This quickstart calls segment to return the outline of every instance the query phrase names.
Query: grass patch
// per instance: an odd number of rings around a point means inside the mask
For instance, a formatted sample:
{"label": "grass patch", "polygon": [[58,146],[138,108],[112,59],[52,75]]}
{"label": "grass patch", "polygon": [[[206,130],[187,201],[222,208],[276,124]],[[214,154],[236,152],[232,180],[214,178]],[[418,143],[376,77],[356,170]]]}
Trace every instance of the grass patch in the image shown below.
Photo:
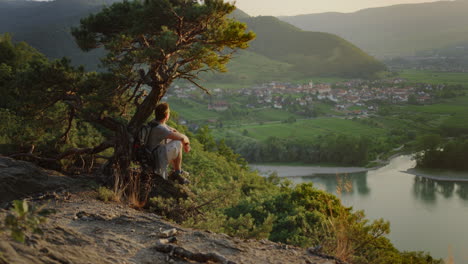
{"label": "grass patch", "polygon": [[416,113],[418,112],[428,114],[434,114],[451,115],[464,113],[468,113],[468,102],[466,106],[449,103],[441,103],[443,104],[439,104],[420,106],[409,106],[405,107],[406,110],[412,112]]}
{"label": "grass patch", "polygon": [[192,121],[205,121],[211,119],[219,119],[221,115],[217,112],[208,110],[208,105],[203,104],[190,100],[170,99],[169,102],[173,110],[178,113],[180,118]]}
{"label": "grass patch", "polygon": [[[293,138],[306,141],[307,142],[311,142],[318,136],[333,133],[337,133],[355,136],[364,136],[381,135],[385,134],[385,129],[373,127],[355,121],[336,118],[318,118],[314,119],[299,120],[296,122],[291,124],[277,123],[266,123],[262,125],[257,124],[241,125],[235,128],[230,128],[229,132],[241,135],[245,129],[248,131],[247,135],[252,138],[262,141],[272,136],[282,138]],[[224,136],[227,131],[219,130],[215,130],[215,136]]]}
{"label": "grass patch", "polygon": [[405,79],[412,83],[419,83],[442,84],[461,84],[467,87],[468,85],[468,74],[464,73],[442,72],[438,72],[418,70],[405,70],[400,73],[400,77]]}
{"label": "grass patch", "polygon": [[98,191],[97,198],[100,200],[105,202],[114,201],[116,197],[115,192],[105,187],[102,186],[98,188],[97,193]]}
{"label": "grass patch", "polygon": [[419,123],[420,125],[424,124],[431,128],[436,128],[440,127],[445,130],[452,128],[456,130],[468,131],[468,96],[463,96],[441,103],[430,105],[416,106],[412,105],[404,106],[399,109],[402,115],[409,115],[414,116],[418,114],[424,116],[428,121]]}
{"label": "grass patch", "polygon": [[290,117],[294,117],[298,119],[302,117],[301,116],[282,110],[275,109],[269,108],[263,108],[265,109],[260,109],[251,114],[253,114],[254,120],[258,122],[263,121],[282,121],[287,119]]}

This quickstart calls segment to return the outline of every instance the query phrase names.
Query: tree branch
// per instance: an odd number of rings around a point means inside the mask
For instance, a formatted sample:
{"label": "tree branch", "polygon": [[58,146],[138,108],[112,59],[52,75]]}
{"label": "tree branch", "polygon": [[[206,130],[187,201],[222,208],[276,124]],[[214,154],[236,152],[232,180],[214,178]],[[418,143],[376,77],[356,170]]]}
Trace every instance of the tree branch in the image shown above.
{"label": "tree branch", "polygon": [[73,148],[66,151],[57,156],[55,160],[61,160],[67,157],[75,155],[79,155],[86,154],[90,155],[99,153],[109,148],[114,146],[114,143],[112,142],[107,141],[93,148]]}
{"label": "tree branch", "polygon": [[210,91],[197,83],[190,78],[185,79],[187,80],[202,90],[206,93],[206,94],[211,95]]}
{"label": "tree branch", "polygon": [[138,107],[141,103],[139,102],[141,98],[147,95],[147,92],[146,91],[142,91],[141,93],[134,98],[134,102],[133,102],[136,107]]}
{"label": "tree branch", "polygon": [[[105,117],[99,116],[101,117],[91,117],[86,120],[95,123],[97,123],[101,125],[110,130],[114,131],[114,132],[119,130],[122,124],[116,120],[110,117]],[[103,114],[102,112],[101,115]]]}
{"label": "tree branch", "polygon": [[67,142],[69,138],[69,133],[72,127],[73,119],[74,121],[76,111],[75,107],[74,107],[70,105],[70,109],[68,121],[68,126],[66,130],[62,136],[60,136],[60,141]]}

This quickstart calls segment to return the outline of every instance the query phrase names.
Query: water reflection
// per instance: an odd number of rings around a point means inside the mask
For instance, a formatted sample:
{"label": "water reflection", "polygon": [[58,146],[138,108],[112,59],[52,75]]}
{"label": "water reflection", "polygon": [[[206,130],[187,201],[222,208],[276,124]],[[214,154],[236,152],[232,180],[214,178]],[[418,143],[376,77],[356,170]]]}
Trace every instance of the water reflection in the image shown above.
{"label": "water reflection", "polygon": [[439,182],[437,183],[438,187],[438,192],[442,194],[445,198],[451,198],[453,195],[455,188],[455,183],[453,182]]}
{"label": "water reflection", "polygon": [[342,195],[351,195],[357,192],[360,196],[367,196],[372,192],[368,185],[367,178],[367,172],[361,172],[363,173],[358,173],[335,175],[322,175],[318,174],[314,176],[301,177],[303,182],[312,182],[316,185],[322,185],[326,191],[332,193],[336,193],[338,185],[340,187]]}
{"label": "water reflection", "polygon": [[414,178],[413,193],[414,197],[428,203],[434,203],[437,198],[437,193],[448,199],[453,197],[455,193],[459,196],[458,197],[464,200],[468,200],[468,182],[457,182],[439,181],[422,177],[417,176]]}
{"label": "water reflection", "polygon": [[368,187],[367,178],[367,173],[362,173],[360,174],[355,175],[357,176],[353,176],[354,181],[356,186],[357,186],[358,193],[364,196],[366,196],[370,194],[370,188]]}
{"label": "water reflection", "polygon": [[436,201],[436,182],[433,180],[417,176],[417,177],[414,178],[413,193],[415,198],[432,204]]}
{"label": "water reflection", "polygon": [[457,193],[460,198],[464,200],[468,200],[468,184],[467,182],[463,182],[461,183],[457,183],[458,188]]}

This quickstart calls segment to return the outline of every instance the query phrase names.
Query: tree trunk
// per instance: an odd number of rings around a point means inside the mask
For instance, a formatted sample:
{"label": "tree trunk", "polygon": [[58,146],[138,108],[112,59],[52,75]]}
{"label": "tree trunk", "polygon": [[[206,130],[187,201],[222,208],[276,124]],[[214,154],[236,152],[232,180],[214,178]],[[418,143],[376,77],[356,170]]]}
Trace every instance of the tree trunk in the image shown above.
{"label": "tree trunk", "polygon": [[133,138],[132,134],[128,132],[127,127],[128,126],[122,125],[119,130],[116,136],[117,140],[114,149],[114,155],[111,166],[112,170],[111,171],[113,177],[114,183],[114,190],[120,192],[128,194],[128,186],[130,186],[130,183],[135,180],[130,170],[131,161],[132,153],[132,148]]}
{"label": "tree trunk", "polygon": [[136,196],[140,201],[147,198],[141,196],[142,190],[137,189],[145,186],[146,184],[142,181],[144,177],[140,177],[141,172],[133,171],[130,169],[133,153],[133,140],[138,130],[151,115],[154,109],[164,95],[170,83],[160,84],[152,88],[151,92],[137,108],[136,112],[132,118],[128,125],[121,125],[117,132],[115,150],[111,165],[114,184],[114,190],[124,194],[128,197]]}
{"label": "tree trunk", "polygon": [[133,133],[150,117],[155,108],[166,92],[171,83],[169,82],[164,84],[160,84],[153,86],[151,92],[137,108],[136,112],[132,118],[129,124],[129,130]]}

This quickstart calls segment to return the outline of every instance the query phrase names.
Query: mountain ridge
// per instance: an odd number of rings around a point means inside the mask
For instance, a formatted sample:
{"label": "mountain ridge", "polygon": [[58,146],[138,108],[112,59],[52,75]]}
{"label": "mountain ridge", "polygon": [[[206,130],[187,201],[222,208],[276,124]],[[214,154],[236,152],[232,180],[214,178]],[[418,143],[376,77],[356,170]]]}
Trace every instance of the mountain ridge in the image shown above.
{"label": "mountain ridge", "polygon": [[468,1],[457,0],[459,1],[442,1],[418,4],[402,4],[385,7],[369,8],[350,13],[321,13],[278,17],[282,20],[297,26],[304,30],[320,31],[336,34],[355,44],[365,51],[378,57],[408,55],[415,55],[421,52],[433,50],[468,42],[468,17],[465,13],[468,8]]}

